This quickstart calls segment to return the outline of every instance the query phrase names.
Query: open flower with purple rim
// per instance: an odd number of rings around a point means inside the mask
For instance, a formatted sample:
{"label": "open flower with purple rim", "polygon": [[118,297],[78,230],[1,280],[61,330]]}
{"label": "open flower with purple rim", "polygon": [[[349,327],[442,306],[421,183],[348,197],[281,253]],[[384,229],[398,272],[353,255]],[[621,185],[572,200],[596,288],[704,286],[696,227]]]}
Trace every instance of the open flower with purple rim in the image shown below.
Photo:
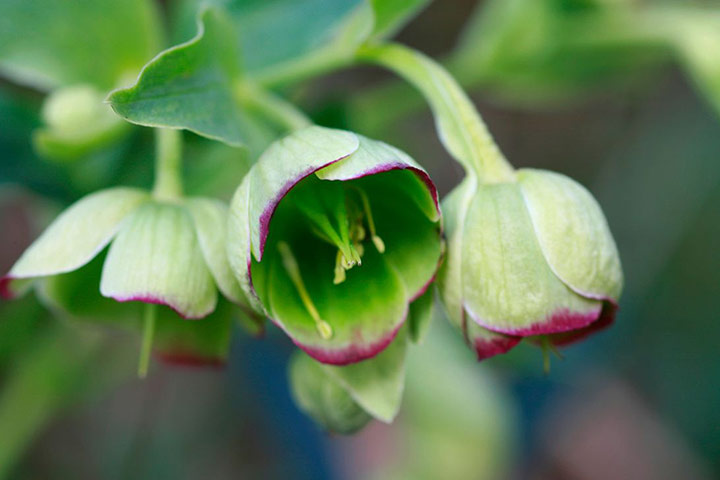
{"label": "open flower with purple rim", "polygon": [[121,302],[136,301],[166,305],[185,318],[194,319],[205,317],[216,309],[218,287],[229,300],[239,304],[246,304],[244,295],[229,269],[224,246],[228,207],[221,202],[205,198],[181,198],[171,201],[162,201],[139,189],[120,187],[96,192],[81,199],[62,213],[24,253],[7,275],[0,279],[0,294],[7,299],[23,293],[38,279],[57,276],[81,269],[108,248],[102,269],[100,293]]}
{"label": "open flower with purple rim", "polygon": [[272,144],[247,174],[231,203],[228,233],[228,255],[232,269],[251,302],[289,335],[299,347],[320,362],[338,365],[353,363],[375,356],[390,344],[407,317],[409,303],[421,295],[433,280],[442,252],[440,217],[436,190],[427,173],[408,156],[394,147],[349,132],[314,126],[296,132]]}
{"label": "open flower with purple rim", "polygon": [[480,360],[507,351],[525,337],[548,347],[570,343],[612,323],[623,284],[623,275],[616,246],[600,207],[586,189],[568,177],[547,171],[525,169],[514,172],[515,182],[477,183],[474,177],[469,177],[450,194],[443,204],[448,240],[448,256],[439,277],[440,291],[450,319],[464,334]]}

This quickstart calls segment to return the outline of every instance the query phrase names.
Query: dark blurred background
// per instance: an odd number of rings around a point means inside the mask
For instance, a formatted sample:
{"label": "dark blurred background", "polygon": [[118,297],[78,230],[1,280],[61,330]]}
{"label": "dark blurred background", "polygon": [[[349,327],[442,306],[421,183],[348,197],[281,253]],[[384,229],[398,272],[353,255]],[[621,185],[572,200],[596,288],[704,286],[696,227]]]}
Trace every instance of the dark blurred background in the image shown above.
{"label": "dark blurred background", "polygon": [[[136,341],[118,333],[107,350],[78,352],[77,338],[51,337],[55,352],[41,361],[31,354],[58,323],[32,297],[0,305],[0,379],[5,388],[0,403],[0,429],[16,429],[17,446],[0,445],[0,463],[7,462],[6,478],[151,479],[239,478],[346,479],[456,478],[461,479],[720,479],[720,316],[716,302],[720,294],[720,114],[679,64],[652,52],[626,63],[607,62],[572,77],[577,62],[593,62],[593,57],[556,57],[562,79],[588,84],[570,94],[514,94],[500,74],[474,77],[456,53],[461,34],[479,3],[469,0],[437,0],[402,31],[397,39],[454,66],[508,159],[517,167],[545,168],[561,172],[587,185],[604,209],[621,254],[627,282],[615,326],[567,350],[548,376],[543,375],[541,351],[525,344],[506,355],[478,364],[438,309],[428,344],[413,349],[403,411],[392,426],[374,423],[353,438],[326,435],[296,409],[289,395],[285,369],[292,346],[287,338],[272,331],[259,340],[237,330],[226,369],[174,368],[155,362],[148,380],[134,379]],[[60,207],[107,182],[142,183],[151,170],[144,155],[150,138],[139,132],[125,147],[70,166],[43,160],[32,149],[30,135],[37,124],[42,95],[8,81],[0,84],[0,268],[5,272]],[[390,75],[372,68],[355,68],[318,79],[286,93],[322,125],[347,127],[401,147],[428,168],[443,195],[459,182],[462,172],[439,145],[431,115],[409,87],[402,86]],[[16,365],[39,375],[52,375],[53,356],[76,359],[51,388],[22,380]],[[243,173],[239,166],[232,180],[208,177],[213,191],[228,195]],[[201,159],[188,157],[188,177],[203,171]],[[211,143],[186,134],[190,153]],[[526,82],[539,86],[544,76]]]}

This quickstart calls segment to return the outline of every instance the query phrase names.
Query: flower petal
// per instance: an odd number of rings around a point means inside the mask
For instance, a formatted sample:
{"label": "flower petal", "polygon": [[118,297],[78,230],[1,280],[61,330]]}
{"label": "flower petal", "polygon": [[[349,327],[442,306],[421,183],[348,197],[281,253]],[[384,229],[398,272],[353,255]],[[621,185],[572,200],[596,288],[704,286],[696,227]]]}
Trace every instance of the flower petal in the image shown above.
{"label": "flower petal", "polygon": [[284,196],[302,179],[320,169],[352,154],[358,149],[359,143],[358,137],[353,133],[340,130],[329,129],[317,126],[313,126],[296,132],[273,143],[262,155],[243,181],[249,183],[249,193],[248,200],[251,249],[258,262],[262,257],[269,230],[269,224],[277,206]]}
{"label": "flower petal", "polygon": [[321,244],[315,249],[308,250],[297,259],[309,294],[323,320],[330,324],[333,331],[332,338],[323,339],[277,255],[273,253],[262,264],[253,263],[253,280],[264,278],[267,286],[256,288],[264,304],[268,306],[271,318],[287,333],[296,344],[312,357],[321,362],[336,365],[345,365],[373,357],[386,348],[393,340],[406,318],[408,309],[407,294],[401,279],[394,269],[376,252],[369,248],[364,255],[362,266],[347,272],[347,280],[338,285],[333,284],[333,274],[335,252],[332,247]]}
{"label": "flower petal", "polygon": [[617,249],[601,209],[590,193],[582,186],[566,176],[551,172],[527,169],[518,172],[518,178],[539,243],[550,266],[557,276],[571,288],[581,295],[592,298],[618,300],[623,285],[623,276]]}
{"label": "flower petal", "polygon": [[465,313],[462,297],[462,248],[464,221],[476,188],[476,182],[472,176],[466,176],[464,180],[444,198],[442,204],[443,218],[447,243],[447,253],[438,273],[438,287],[449,321],[457,328],[461,330]]}
{"label": "flower petal", "polygon": [[486,184],[479,188],[469,208],[465,222],[462,249],[462,270],[463,302],[467,312],[476,323],[495,332],[523,336],[562,332],[584,327],[595,321],[600,315],[602,302],[584,298],[569,289],[551,270],[541,250],[518,184]]}
{"label": "flower petal", "polygon": [[522,337],[505,335],[500,333],[496,333],[481,326],[464,316],[462,326],[463,334],[467,343],[476,353],[478,361],[481,361],[497,355],[506,353],[514,347],[520,342]]}
{"label": "flower petal", "polygon": [[186,318],[201,318],[214,311],[217,300],[217,291],[201,251],[190,214],[182,206],[152,202],[142,206],[130,216],[110,248],[103,270],[101,285],[101,293],[118,301],[138,301],[168,305]]}
{"label": "flower petal", "polygon": [[[367,193],[372,210],[378,235],[382,238],[385,245],[384,257],[396,270],[405,284],[409,301],[414,300],[424,293],[435,278],[442,257],[443,247],[440,223],[427,217],[426,214],[404,188],[398,187],[417,181],[414,174],[406,170],[394,170],[351,181],[352,185],[360,188]],[[428,198],[427,189],[421,186]]]}
{"label": "flower petal", "polygon": [[602,311],[599,318],[588,326],[577,330],[549,335],[550,341],[557,346],[564,346],[572,344],[581,340],[590,335],[605,329],[611,325],[614,321],[617,310],[617,306],[609,302],[604,302]]}
{"label": "flower petal", "polygon": [[6,277],[0,280],[5,294],[11,295],[21,290],[17,280],[53,275],[72,271],[86,264],[100,252],[115,236],[126,216],[150,198],[147,193],[137,189],[119,187],[91,194],[83,198],[63,212],[25,252],[16,263]]}
{"label": "flower petal", "polygon": [[405,378],[405,363],[407,347],[407,337],[405,329],[401,329],[394,341],[383,352],[372,358],[352,365],[342,366],[323,365],[322,368],[345,389],[360,406],[374,417],[386,423],[391,423],[397,415],[401,404]]}
{"label": "flower petal", "polygon": [[388,144],[358,135],[359,143],[359,148],[350,156],[321,169],[316,172],[317,177],[324,180],[337,180],[346,181],[393,170],[407,170],[413,173],[416,178],[409,177],[393,184],[395,188],[401,190],[408,196],[414,200],[428,218],[434,221],[440,220],[440,207],[436,187],[425,170],[404,152]]}
{"label": "flower petal", "polygon": [[245,305],[247,302],[240,286],[230,268],[226,250],[228,207],[222,202],[206,198],[190,198],[184,204],[192,217],[200,247],[206,262],[220,291],[230,300],[238,304]]}
{"label": "flower petal", "polygon": [[294,399],[299,408],[324,428],[332,433],[345,434],[352,434],[364,427],[371,419],[370,415],[354,400],[345,388],[334,379],[330,377],[320,364],[302,352],[296,351],[291,358],[289,366],[289,376],[291,391]]}

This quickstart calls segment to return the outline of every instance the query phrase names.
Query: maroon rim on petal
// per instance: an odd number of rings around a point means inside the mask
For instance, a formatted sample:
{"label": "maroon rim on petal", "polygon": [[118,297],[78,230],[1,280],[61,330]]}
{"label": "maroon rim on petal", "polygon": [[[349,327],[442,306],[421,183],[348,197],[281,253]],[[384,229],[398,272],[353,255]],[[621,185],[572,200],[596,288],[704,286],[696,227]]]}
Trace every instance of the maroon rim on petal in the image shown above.
{"label": "maroon rim on petal", "polygon": [[224,358],[218,357],[205,357],[192,353],[180,351],[156,351],[155,356],[163,363],[169,365],[187,367],[207,367],[221,369],[225,367],[227,362]]}
{"label": "maroon rim on petal", "polygon": [[566,308],[558,309],[543,320],[528,327],[516,328],[498,327],[477,316],[465,305],[465,309],[473,320],[480,325],[494,332],[521,337],[552,334],[566,332],[585,328],[600,318],[602,309],[602,303],[598,307],[588,312],[581,313],[572,311]]}

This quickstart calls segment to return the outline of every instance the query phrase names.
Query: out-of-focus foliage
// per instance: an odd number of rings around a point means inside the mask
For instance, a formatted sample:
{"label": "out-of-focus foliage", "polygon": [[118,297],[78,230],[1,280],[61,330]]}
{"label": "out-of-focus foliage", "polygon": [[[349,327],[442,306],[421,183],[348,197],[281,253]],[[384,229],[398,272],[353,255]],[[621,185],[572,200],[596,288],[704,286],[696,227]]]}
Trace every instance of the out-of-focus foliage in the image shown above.
{"label": "out-of-focus foliage", "polygon": [[100,88],[106,89],[115,86],[128,75],[133,76],[157,50],[162,33],[155,5],[146,0],[85,0],[68,3],[62,0],[44,0],[40,2],[29,2],[22,0],[6,0],[0,6],[0,71],[14,80],[46,90],[79,83],[90,83]]}

